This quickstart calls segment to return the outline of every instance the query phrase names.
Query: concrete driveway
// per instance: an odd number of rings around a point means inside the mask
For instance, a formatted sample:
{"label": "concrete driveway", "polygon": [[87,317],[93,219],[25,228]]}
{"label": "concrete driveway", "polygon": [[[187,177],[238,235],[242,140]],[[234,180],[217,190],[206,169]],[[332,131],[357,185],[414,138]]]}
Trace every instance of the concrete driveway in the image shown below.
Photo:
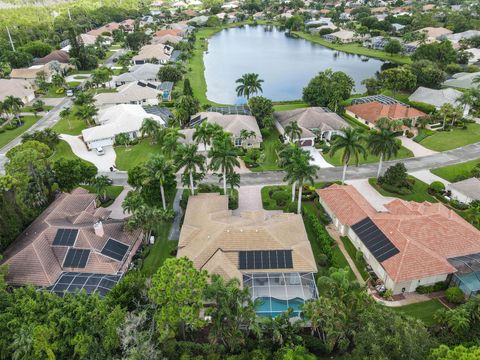
{"label": "concrete driveway", "polygon": [[383,206],[396,198],[383,196],[375,189],[369,184],[368,179],[360,179],[358,180],[347,180],[346,183],[355,187],[367,200],[376,210],[381,212],[385,212],[388,210]]}
{"label": "concrete driveway", "polygon": [[239,214],[244,211],[253,211],[262,210],[263,208],[261,197],[261,188],[264,186],[243,186],[238,189],[239,193],[239,204],[238,208],[234,212],[235,214]]}
{"label": "concrete driveway", "polygon": [[89,151],[83,141],[78,136],[74,136],[62,134],[60,136],[61,139],[66,141],[70,146],[74,154],[80,158],[90,162],[94,164],[100,172],[110,172],[110,168],[115,164],[116,158],[116,154],[113,147],[109,146],[104,148],[105,154],[101,156],[98,156],[95,151]]}
{"label": "concrete driveway", "polygon": [[446,186],[450,184],[450,182],[436,175],[435,175],[428,170],[421,170],[419,171],[409,172],[409,174],[415,177],[429,185],[430,184],[435,181],[438,181],[442,183]]}
{"label": "concrete driveway", "polygon": [[131,215],[127,211],[125,214],[123,211],[122,204],[128,192],[132,190],[132,188],[128,186],[124,186],[123,190],[111,205],[106,208],[111,211],[110,218],[122,220],[127,217]]}
{"label": "concrete driveway", "polygon": [[414,155],[414,157],[419,157],[432,155],[437,153],[437,152],[426,148],[418,143],[404,136],[400,137],[403,146],[411,151]]}
{"label": "concrete driveway", "polygon": [[313,159],[311,162],[311,164],[319,166],[321,168],[328,168],[333,167],[333,165],[327,162],[323,157],[319,150],[314,147],[303,147],[304,150],[308,151],[311,155]]}

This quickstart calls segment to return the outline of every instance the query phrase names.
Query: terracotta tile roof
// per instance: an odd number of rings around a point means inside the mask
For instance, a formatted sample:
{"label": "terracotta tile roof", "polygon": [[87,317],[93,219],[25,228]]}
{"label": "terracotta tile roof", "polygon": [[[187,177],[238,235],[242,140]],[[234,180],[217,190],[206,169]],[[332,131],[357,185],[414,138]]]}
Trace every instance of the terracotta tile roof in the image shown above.
{"label": "terracotta tile roof", "polygon": [[396,199],[385,205],[387,212],[376,212],[356,189],[351,186],[333,185],[327,189],[316,190],[326,205],[339,219],[341,223],[351,226],[364,218],[369,217],[392,243],[399,249],[399,253],[380,263],[395,282],[418,279],[429,276],[453,273],[457,270],[446,260],[450,258],[472,254],[480,252],[480,232],[457,214],[440,203],[417,203],[412,201],[408,202],[400,199]]}
{"label": "terracotta tile roof", "polygon": [[[293,269],[278,269],[274,271],[303,272],[316,272],[317,270],[314,258],[301,216],[295,214],[285,213],[270,215],[263,211],[245,212],[238,216],[234,216],[228,208],[228,197],[222,195],[209,193],[190,197],[186,211],[184,223],[181,230],[177,257],[185,256],[192,260],[197,269],[204,269],[221,275],[227,279],[235,277],[241,279],[238,263],[238,251],[259,250],[292,250]],[[269,270],[248,270],[248,272],[263,272]]]}
{"label": "terracotta tile roof", "polygon": [[112,22],[96,29],[94,29],[86,33],[86,34],[96,36],[102,35],[102,33],[107,32],[111,33],[113,30],[117,30],[120,28],[120,24],[115,22]]}
{"label": "terracotta tile roof", "polygon": [[70,57],[68,52],[61,50],[56,50],[42,58],[37,58],[39,59],[34,60],[33,64],[36,65],[44,65],[49,63],[52,61],[57,61],[60,63],[68,64],[70,60]]}
{"label": "terracotta tile roof", "polygon": [[[142,231],[124,232],[123,222],[108,219],[111,211],[101,208],[96,208],[95,203],[96,195],[88,193],[85,189],[75,189],[71,194],[63,193],[5,250],[3,263],[9,264],[9,271],[6,279],[8,283],[17,285],[30,284],[40,286],[47,286],[52,285],[63,271],[73,271],[97,273],[114,274],[120,271],[124,271],[141,241]],[[90,249],[90,254],[85,268],[63,268],[63,263],[67,252],[69,248]],[[100,253],[110,237],[129,246],[130,255],[121,261],[116,261]],[[78,234],[73,246],[52,246],[58,229],[78,229]],[[102,221],[104,234],[100,236],[95,233],[93,226],[97,221]]]}
{"label": "terracotta tile roof", "polygon": [[349,106],[346,109],[361,118],[371,123],[375,124],[378,119],[382,117],[386,117],[392,119],[414,118],[423,117],[427,115],[427,114],[412,107],[406,106],[402,104],[395,104],[389,105],[383,104],[379,102],[372,102],[361,104],[357,104]]}
{"label": "terracotta tile roof", "polygon": [[158,31],[153,34],[154,37],[161,37],[167,35],[181,36],[184,34],[184,30],[180,29],[164,29]]}

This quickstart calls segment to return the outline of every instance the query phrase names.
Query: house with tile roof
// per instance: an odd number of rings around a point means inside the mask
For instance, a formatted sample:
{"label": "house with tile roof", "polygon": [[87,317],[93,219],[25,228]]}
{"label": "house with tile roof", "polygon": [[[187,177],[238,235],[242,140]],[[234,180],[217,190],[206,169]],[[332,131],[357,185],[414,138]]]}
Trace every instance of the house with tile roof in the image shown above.
{"label": "house with tile roof", "polygon": [[62,64],[69,64],[70,58],[69,53],[66,51],[60,50],[56,50],[42,58],[35,59],[33,63],[33,65],[44,65],[49,63],[53,61],[56,61]]}
{"label": "house with tile roof", "polygon": [[122,104],[151,105],[158,105],[158,99],[160,83],[136,81],[138,82],[130,82],[118,87],[116,92],[99,93],[94,97],[96,107],[107,107]]}
{"label": "house with tile roof", "polygon": [[24,105],[35,99],[35,95],[33,85],[29,81],[21,79],[0,79],[0,101],[2,101],[8,96],[12,96],[20,98]]}
{"label": "house with tile roof", "polygon": [[172,46],[161,44],[150,44],[142,47],[137,55],[135,55],[132,59],[133,64],[137,65],[144,64],[150,62],[154,60],[161,64],[166,64],[170,59],[171,54],[173,50]]}
{"label": "house with tile roof", "polygon": [[462,106],[464,111],[464,116],[468,115],[470,108],[468,105],[463,107],[459,101],[459,99],[462,95],[462,92],[459,91],[452,88],[437,89],[433,89],[424,87],[419,87],[408,98],[410,101],[424,103],[435,106],[436,109],[440,109],[442,105],[448,103],[455,107]]}
{"label": "house with tile roof", "polygon": [[308,108],[301,108],[288,111],[276,112],[273,114],[275,121],[275,125],[280,134],[284,136],[287,141],[291,141],[290,140],[285,132],[286,127],[293,122],[296,122],[302,132],[299,142],[300,146],[313,146],[316,138],[328,141],[335,135],[339,133],[344,129],[349,127],[349,124],[337,114],[331,111],[327,108],[317,107],[310,107]]}
{"label": "house with tile roof", "polygon": [[[416,202],[396,199],[384,205],[386,212],[379,212],[352,186],[333,185],[317,191],[320,203],[331,218],[334,226],[342,236],[348,236],[355,247],[363,253],[365,259],[378,277],[395,294],[414,292],[419,285],[429,285],[455,277],[455,281],[464,282],[466,276],[472,276],[472,271],[467,271],[458,264],[467,262],[477,263],[480,259],[480,232],[456,213],[446,207],[442,203]],[[471,291],[480,291],[480,280],[476,288]],[[472,286],[471,282],[467,285]]]}
{"label": "house with tile roof", "polygon": [[367,125],[371,128],[375,128],[377,121],[381,118],[387,118],[391,120],[402,119],[408,119],[412,120],[412,126],[415,126],[416,120],[419,118],[427,116],[427,114],[410,106],[401,103],[385,104],[378,101],[373,101],[364,103],[354,104],[346,107],[346,113],[351,116]]}
{"label": "house with tile roof", "polygon": [[277,304],[281,302],[286,306],[290,300],[293,307],[310,299],[318,297],[313,275],[318,271],[309,240],[301,216],[293,213],[273,213],[262,211],[243,212],[239,215],[235,215],[228,208],[228,196],[211,193],[204,193],[189,197],[184,220],[179,239],[177,257],[188,257],[198,270],[206,270],[211,274],[218,274],[226,280],[235,278],[239,280],[242,287],[249,289],[253,300],[263,303],[257,311],[273,316],[275,311],[287,309],[272,309],[271,303]]}
{"label": "house with tile roof", "polygon": [[463,89],[472,89],[477,87],[479,85],[474,82],[480,78],[480,72],[470,73],[466,73],[462,72],[454,74],[451,78],[446,80],[442,85],[447,87],[451,87]]}
{"label": "house with tile roof", "polygon": [[[123,273],[127,270],[133,256],[141,244],[142,232],[138,230],[130,232],[125,231],[123,221],[115,220],[109,218],[111,212],[105,208],[96,206],[96,194],[92,194],[81,187],[69,193],[63,193],[4,251],[2,263],[8,266],[8,272],[6,278],[7,283],[14,285],[31,285],[43,287],[54,286],[64,273],[84,274],[84,278],[96,274],[98,279],[103,275],[117,275]],[[79,288],[75,287],[62,289],[72,291]],[[93,290],[86,287],[85,291]]]}
{"label": "house with tile roof", "polygon": [[159,82],[158,72],[162,65],[158,64],[146,63],[139,65],[134,65],[130,67],[128,72],[119,75],[114,77],[113,80],[117,87],[127,83],[140,81],[143,82]]}

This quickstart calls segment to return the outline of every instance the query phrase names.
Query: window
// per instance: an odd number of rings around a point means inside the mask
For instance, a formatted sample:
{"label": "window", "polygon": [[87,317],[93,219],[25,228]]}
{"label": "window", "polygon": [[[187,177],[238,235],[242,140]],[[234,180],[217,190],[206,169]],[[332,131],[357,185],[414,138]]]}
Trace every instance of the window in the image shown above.
{"label": "window", "polygon": [[235,138],[234,144],[236,145],[234,146],[241,146],[242,144],[242,139],[240,138]]}

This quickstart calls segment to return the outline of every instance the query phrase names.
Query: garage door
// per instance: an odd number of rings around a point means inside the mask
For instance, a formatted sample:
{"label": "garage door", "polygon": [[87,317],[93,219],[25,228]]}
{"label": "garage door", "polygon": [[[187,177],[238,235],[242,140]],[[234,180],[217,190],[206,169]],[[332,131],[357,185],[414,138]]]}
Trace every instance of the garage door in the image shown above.
{"label": "garage door", "polygon": [[301,146],[303,147],[308,146],[313,146],[313,141],[311,140],[305,140],[301,142],[300,145]]}
{"label": "garage door", "polygon": [[113,145],[113,140],[111,139],[101,139],[103,140],[99,140],[91,142],[89,144],[90,149],[94,149],[100,147],[104,147]]}

